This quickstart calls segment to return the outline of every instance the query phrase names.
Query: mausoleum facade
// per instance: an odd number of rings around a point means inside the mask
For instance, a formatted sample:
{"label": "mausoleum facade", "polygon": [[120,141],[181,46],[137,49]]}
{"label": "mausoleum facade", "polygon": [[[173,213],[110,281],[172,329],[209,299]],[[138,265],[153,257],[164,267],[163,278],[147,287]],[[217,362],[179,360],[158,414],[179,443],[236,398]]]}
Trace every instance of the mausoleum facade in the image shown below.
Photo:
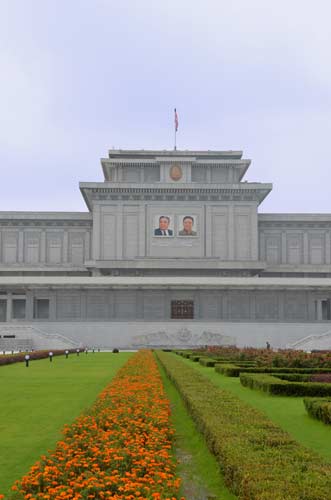
{"label": "mausoleum facade", "polygon": [[154,345],[172,346],[212,344],[265,345],[266,340],[280,348],[311,335],[327,336],[331,318],[331,214],[259,214],[259,206],[272,189],[272,184],[243,181],[250,164],[239,151],[155,151],[111,150],[101,162],[105,182],[81,182],[80,189],[87,206],[87,212],[0,212],[0,334],[8,346],[11,338],[30,335],[36,343],[84,345],[99,347],[132,347]]}

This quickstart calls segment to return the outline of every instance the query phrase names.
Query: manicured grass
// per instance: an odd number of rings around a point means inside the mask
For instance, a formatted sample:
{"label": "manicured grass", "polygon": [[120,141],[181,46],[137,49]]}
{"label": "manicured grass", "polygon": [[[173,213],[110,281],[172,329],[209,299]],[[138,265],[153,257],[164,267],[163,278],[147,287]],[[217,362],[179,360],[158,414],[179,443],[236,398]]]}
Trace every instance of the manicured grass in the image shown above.
{"label": "manicured grass", "polygon": [[71,354],[67,360],[64,356],[55,357],[51,364],[48,359],[31,362],[28,369],[21,363],[0,367],[1,398],[0,415],[0,493],[6,494],[14,482],[27,472],[31,465],[43,454],[54,447],[56,442],[61,438],[61,431],[64,425],[72,422],[79,414],[92,405],[98,394],[108,383],[117,371],[130,357],[131,353],[91,353],[78,356]]}
{"label": "manicured grass", "polygon": [[254,407],[262,411],[274,422],[287,432],[301,444],[315,451],[330,462],[331,460],[331,427],[308,416],[304,406],[302,397],[294,397],[270,396],[259,391],[249,389],[241,386],[239,378],[227,377],[215,372],[214,368],[208,368],[178,356],[179,359],[193,367],[207,377],[220,388],[231,391],[242,400]]}
{"label": "manicured grass", "polygon": [[192,419],[188,413],[179,393],[173,384],[167,377],[160,363],[159,367],[166,393],[171,403],[171,418],[176,431],[175,437],[176,441],[177,456],[179,461],[178,470],[178,475],[183,478],[184,487],[182,494],[188,499],[193,500],[204,499],[208,498],[208,494],[218,499],[227,500],[233,500],[237,497],[230,492],[225,485],[215,457],[209,451],[202,435],[198,432]]}

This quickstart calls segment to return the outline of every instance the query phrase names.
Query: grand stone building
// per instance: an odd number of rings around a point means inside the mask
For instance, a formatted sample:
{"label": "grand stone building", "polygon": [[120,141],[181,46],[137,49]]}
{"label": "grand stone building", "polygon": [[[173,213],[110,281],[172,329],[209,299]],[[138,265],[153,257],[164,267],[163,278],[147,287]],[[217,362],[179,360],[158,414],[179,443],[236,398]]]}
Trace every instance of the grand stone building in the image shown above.
{"label": "grand stone building", "polygon": [[80,189],[87,206],[87,212],[0,212],[0,349],[24,340],[34,346],[86,345],[100,347],[131,347],[147,345],[188,345],[211,344],[263,345],[268,341],[275,346],[294,344],[303,338],[318,335],[323,346],[329,342],[331,283],[331,214],[258,214],[258,207],[273,188],[271,184],[243,181],[244,176],[250,164],[239,151],[151,151],[111,150],[107,158],[101,160],[105,182],[80,183]]}

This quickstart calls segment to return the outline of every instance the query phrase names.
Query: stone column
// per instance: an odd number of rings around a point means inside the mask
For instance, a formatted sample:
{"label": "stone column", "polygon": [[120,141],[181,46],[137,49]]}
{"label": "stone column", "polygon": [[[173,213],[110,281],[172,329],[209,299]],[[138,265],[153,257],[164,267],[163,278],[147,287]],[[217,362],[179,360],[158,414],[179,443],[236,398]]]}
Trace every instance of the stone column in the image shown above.
{"label": "stone column", "polygon": [[19,230],[18,237],[18,261],[19,263],[23,263],[24,259],[24,235],[23,230]]}
{"label": "stone column", "polygon": [[117,211],[116,215],[117,219],[116,230],[117,231],[116,238],[116,258],[118,259],[122,259],[123,257],[123,206],[124,205],[120,204],[117,207]]}
{"label": "stone column", "polygon": [[317,305],[317,321],[322,321],[322,301],[323,300],[319,299],[316,301]]}
{"label": "stone column", "polygon": [[32,321],[34,317],[34,296],[32,291],[31,290],[27,290],[26,295],[26,320],[28,321]]}
{"label": "stone column", "polygon": [[68,248],[68,241],[69,237],[68,232],[67,230],[64,230],[63,236],[63,240],[62,257],[62,262],[67,264],[69,255]]}
{"label": "stone column", "polygon": [[331,233],[329,232],[325,232],[325,264],[330,264],[331,262]]}
{"label": "stone column", "polygon": [[12,317],[12,293],[10,292],[8,292],[7,297],[7,308],[6,321],[9,322],[11,321]]}
{"label": "stone column", "polygon": [[200,292],[201,291],[197,290],[193,293],[193,298],[194,310],[193,319],[199,319],[201,318],[200,311]]}
{"label": "stone column", "polygon": [[235,261],[234,250],[234,208],[233,204],[229,204],[228,215],[228,259],[233,261],[234,259]]}
{"label": "stone column", "polygon": [[309,245],[308,234],[306,230],[303,234],[303,260],[304,264],[309,264]]}
{"label": "stone column", "polygon": [[52,321],[56,321],[56,293],[54,290],[50,290],[49,293],[49,298],[50,302],[49,307],[49,320]]}
{"label": "stone column", "polygon": [[87,230],[85,234],[84,249],[84,256],[85,260],[90,260],[90,232],[88,231]]}
{"label": "stone column", "polygon": [[140,288],[136,290],[136,319],[144,319],[144,305],[143,294],[143,290],[144,289]]}
{"label": "stone column", "polygon": [[42,230],[40,238],[40,259],[41,263],[45,263],[46,261],[46,231],[44,230]]}
{"label": "stone column", "polygon": [[93,204],[93,229],[92,250],[92,260],[96,260],[100,259],[100,236],[101,214],[100,205],[96,204]]}
{"label": "stone column", "polygon": [[286,237],[286,232],[284,231],[282,231],[281,236],[281,262],[282,264],[286,264],[287,262],[287,256]]}

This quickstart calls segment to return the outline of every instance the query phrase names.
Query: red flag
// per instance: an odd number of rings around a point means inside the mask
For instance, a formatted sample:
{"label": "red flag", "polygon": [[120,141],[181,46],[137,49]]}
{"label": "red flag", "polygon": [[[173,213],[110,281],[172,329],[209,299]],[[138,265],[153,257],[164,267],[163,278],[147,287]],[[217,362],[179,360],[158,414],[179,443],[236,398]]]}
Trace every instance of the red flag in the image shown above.
{"label": "red flag", "polygon": [[177,133],[178,127],[178,115],[175,107],[174,111],[175,115],[175,130]]}

